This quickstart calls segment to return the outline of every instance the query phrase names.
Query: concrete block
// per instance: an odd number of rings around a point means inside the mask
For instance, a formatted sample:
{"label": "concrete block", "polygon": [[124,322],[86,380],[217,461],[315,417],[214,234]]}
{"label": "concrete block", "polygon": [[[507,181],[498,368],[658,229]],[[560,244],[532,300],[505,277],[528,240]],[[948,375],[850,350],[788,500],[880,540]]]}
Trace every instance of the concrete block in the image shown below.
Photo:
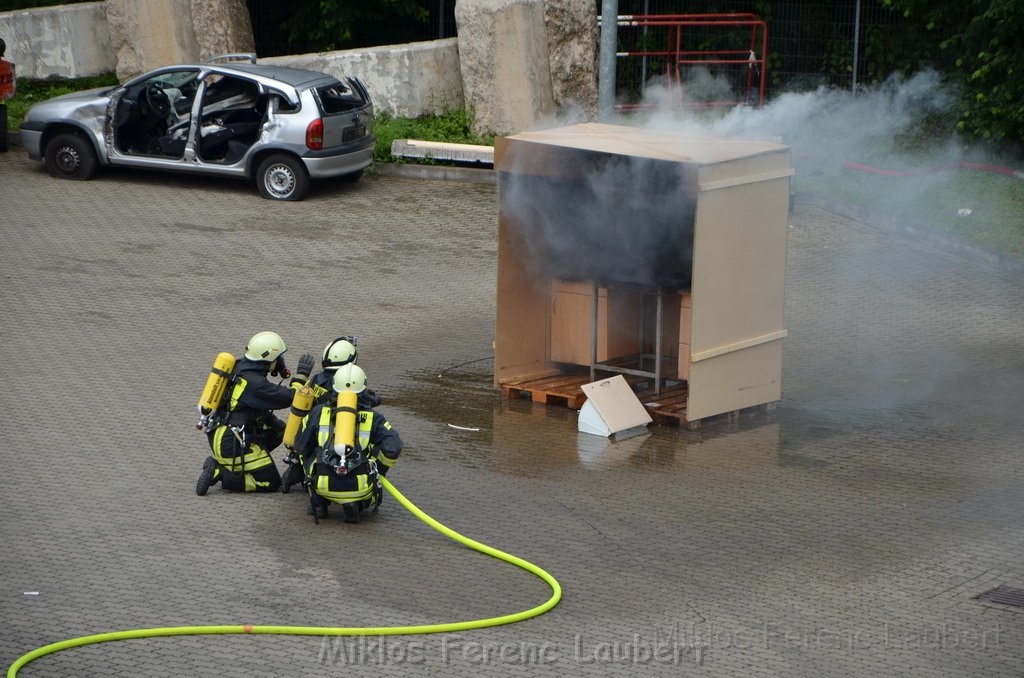
{"label": "concrete block", "polygon": [[542,119],[551,117],[555,112],[543,0],[463,0],[456,4],[455,13],[459,36],[459,57],[466,104],[472,115],[471,130],[478,136],[515,134],[530,129]]}
{"label": "concrete block", "polygon": [[399,139],[392,142],[391,152],[395,157],[426,159],[464,163],[475,163],[483,165],[493,166],[494,148],[490,146],[425,141],[419,140]]}
{"label": "concrete block", "polygon": [[245,0],[191,0],[191,9],[193,29],[199,49],[199,58],[204,59],[221,54],[242,52],[246,53],[255,52],[255,45],[250,16]]}
{"label": "concrete block", "polygon": [[116,74],[119,79],[124,80],[164,65],[193,61],[198,58],[199,50],[191,20],[190,0],[152,0],[148,2],[138,2],[134,0],[106,0],[106,14],[116,58]]}
{"label": "concrete block", "polygon": [[596,4],[591,0],[546,0],[545,5],[545,20],[548,45],[553,97],[561,121],[593,119],[596,114],[598,91],[597,67],[599,36]]}
{"label": "concrete block", "polygon": [[111,39],[103,1],[55,7],[0,13],[0,34],[7,43],[6,59],[16,63],[18,78],[46,79],[51,77],[78,78],[113,72],[117,63],[111,47]]}
{"label": "concrete block", "polygon": [[348,75],[359,77],[367,84],[377,112],[386,112],[396,117],[417,117],[464,108],[463,90],[459,67],[458,41],[453,38],[447,39],[378,47],[261,59],[260,63],[274,63],[324,72],[335,76]]}
{"label": "concrete block", "polygon": [[161,66],[198,61],[217,54],[254,51],[254,42],[248,12],[244,0],[149,0],[143,3],[132,0],[106,0],[106,13],[117,61],[116,74],[123,80]]}

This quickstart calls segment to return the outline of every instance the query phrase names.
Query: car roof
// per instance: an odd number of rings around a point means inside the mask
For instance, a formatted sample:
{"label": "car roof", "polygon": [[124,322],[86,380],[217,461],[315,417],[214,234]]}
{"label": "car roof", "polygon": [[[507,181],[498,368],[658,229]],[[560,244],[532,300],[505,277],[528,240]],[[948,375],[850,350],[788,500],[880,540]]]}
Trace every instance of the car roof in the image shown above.
{"label": "car roof", "polygon": [[302,88],[337,82],[337,78],[321,72],[271,64],[229,63],[231,64],[204,64],[200,66],[217,72],[245,74],[265,78],[276,80],[296,88]]}

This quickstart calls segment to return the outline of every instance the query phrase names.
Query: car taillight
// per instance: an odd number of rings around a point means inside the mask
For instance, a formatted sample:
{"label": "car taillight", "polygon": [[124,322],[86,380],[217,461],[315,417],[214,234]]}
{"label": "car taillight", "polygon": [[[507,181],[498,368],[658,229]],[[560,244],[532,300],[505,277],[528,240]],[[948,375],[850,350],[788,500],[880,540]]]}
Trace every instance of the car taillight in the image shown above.
{"label": "car taillight", "polygon": [[323,147],[323,124],[322,119],[318,118],[309,123],[306,132],[306,146],[311,150],[321,150]]}

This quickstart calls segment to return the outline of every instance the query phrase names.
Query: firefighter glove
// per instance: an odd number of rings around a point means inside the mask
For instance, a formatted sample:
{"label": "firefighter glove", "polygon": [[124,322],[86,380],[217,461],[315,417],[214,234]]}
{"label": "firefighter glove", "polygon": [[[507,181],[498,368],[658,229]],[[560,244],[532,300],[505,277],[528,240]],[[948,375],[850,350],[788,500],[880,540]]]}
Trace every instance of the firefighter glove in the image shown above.
{"label": "firefighter glove", "polygon": [[305,352],[298,360],[297,373],[300,375],[310,376],[315,364],[315,359],[313,355]]}

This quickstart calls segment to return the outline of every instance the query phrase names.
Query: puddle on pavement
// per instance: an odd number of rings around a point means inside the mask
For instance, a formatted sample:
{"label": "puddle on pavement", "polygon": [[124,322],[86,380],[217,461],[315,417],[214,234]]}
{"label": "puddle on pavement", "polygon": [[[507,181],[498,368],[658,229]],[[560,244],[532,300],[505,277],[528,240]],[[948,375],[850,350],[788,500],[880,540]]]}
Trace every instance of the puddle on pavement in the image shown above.
{"label": "puddle on pavement", "polygon": [[697,431],[688,431],[676,426],[651,423],[645,433],[619,441],[577,432],[578,413],[561,404],[539,404],[527,399],[507,399],[494,387],[490,358],[448,370],[413,373],[405,383],[388,391],[387,405],[397,406],[421,419],[409,436],[441,435],[446,441],[432,444],[429,454],[465,466],[525,477],[547,477],[568,471],[600,472],[627,469],[679,472],[694,468],[748,468],[766,465],[796,467],[813,470],[829,466],[827,461],[799,454],[782,452],[783,437],[777,416],[770,412],[732,422],[709,423]]}
{"label": "puddle on pavement", "polygon": [[[546,478],[566,473],[632,470],[678,473],[699,470],[753,470],[771,467],[799,473],[840,475],[854,481],[861,477],[853,469],[881,469],[891,474],[899,459],[891,455],[889,444],[899,445],[907,435],[941,438],[949,426],[930,413],[905,403],[895,410],[865,402],[862,410],[785,398],[773,412],[741,417],[738,422],[716,421],[693,431],[666,424],[651,423],[644,434],[620,441],[577,432],[578,413],[562,404],[540,404],[524,398],[507,399],[493,386],[492,361],[489,357],[445,370],[415,372],[387,393],[387,405],[398,406],[413,416],[410,431],[404,421],[401,429],[413,454],[422,449],[425,457],[516,476]],[[915,486],[949,484],[942,472],[926,479],[918,469]]]}

